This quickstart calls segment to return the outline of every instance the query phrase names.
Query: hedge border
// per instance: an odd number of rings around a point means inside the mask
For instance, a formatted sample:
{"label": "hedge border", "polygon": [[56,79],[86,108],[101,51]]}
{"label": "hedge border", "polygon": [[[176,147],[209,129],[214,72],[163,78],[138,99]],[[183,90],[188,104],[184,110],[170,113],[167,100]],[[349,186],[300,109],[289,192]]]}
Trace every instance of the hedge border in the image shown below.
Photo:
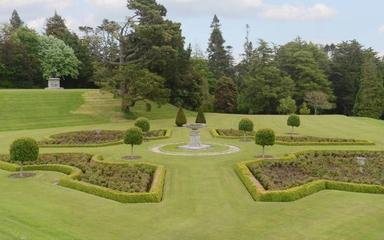
{"label": "hedge border", "polygon": [[[105,147],[119,145],[124,144],[123,140],[119,140],[121,141],[107,142],[108,143],[93,144],[43,144],[38,146],[41,148],[75,148],[73,147],[82,148],[88,148]],[[158,140],[171,138],[172,134],[172,130],[170,129],[163,129],[167,131],[166,132],[164,136],[154,137],[149,137],[143,139],[149,141],[154,140]],[[46,139],[50,139],[50,137],[46,138]]]}
{"label": "hedge border", "polygon": [[[317,145],[323,145],[327,146],[338,145],[345,145],[343,146],[351,145],[358,146],[375,145],[375,143],[367,140],[356,140],[356,142],[292,142],[276,141],[275,143],[278,145],[296,146]],[[220,135],[217,131],[217,129],[211,129],[210,131],[211,135],[215,138],[232,139],[238,139],[245,138],[242,136],[226,136]],[[251,139],[255,138],[247,135],[246,137],[246,138]]]}
{"label": "hedge border", "polygon": [[284,161],[291,161],[296,159],[298,155],[313,152],[380,152],[382,151],[354,150],[343,151],[341,150],[326,150],[316,151],[310,150],[312,151],[305,151],[289,154],[281,158],[269,160],[254,160],[237,163],[235,167],[235,170],[240,179],[252,197],[255,201],[272,202],[288,202],[295,201],[323,190],[335,190],[353,192],[377,194],[384,194],[384,186],[376,185],[352,183],[329,180],[317,180],[295,187],[284,190],[279,190],[269,191],[265,190],[251,172],[249,168],[250,164],[260,163],[266,161],[275,161],[279,162]]}
{"label": "hedge border", "polygon": [[[150,189],[148,192],[140,193],[129,193],[115,190],[80,181],[80,178],[82,171],[78,168],[66,165],[55,164],[35,165],[28,165],[24,166],[24,170],[29,171],[52,171],[67,174],[59,180],[58,185],[90,194],[123,203],[158,203],[162,201],[163,197],[163,191],[165,180],[165,176],[166,172],[164,166],[142,162],[131,164],[133,163],[117,162],[110,162],[102,161],[102,157],[100,155],[92,156],[92,161],[94,161],[102,164],[125,165],[134,165],[132,166],[143,165],[156,168]],[[8,171],[19,171],[20,166],[16,164],[0,161],[0,169]]]}

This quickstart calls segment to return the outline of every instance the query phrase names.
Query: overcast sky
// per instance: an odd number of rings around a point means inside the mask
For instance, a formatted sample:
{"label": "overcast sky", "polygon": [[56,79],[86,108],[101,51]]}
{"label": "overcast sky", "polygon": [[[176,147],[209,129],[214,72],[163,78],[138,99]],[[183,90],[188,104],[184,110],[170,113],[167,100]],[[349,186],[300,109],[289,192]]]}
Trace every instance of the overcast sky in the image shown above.
{"label": "overcast sky", "polygon": [[[366,46],[372,47],[380,53],[384,53],[384,0],[372,0],[366,1],[358,0],[282,0],[159,0],[168,10],[168,18],[182,23],[183,32],[187,42],[204,50],[206,49],[210,31],[209,27],[214,13],[217,14],[221,21],[224,35],[228,45],[234,46],[234,54],[236,58],[240,55],[245,36],[245,25],[249,24],[251,28],[251,40],[256,41],[260,38],[276,44],[281,44],[300,36],[304,39],[320,43],[338,42],[345,40],[357,39]],[[105,18],[118,21],[123,21],[124,17],[130,14],[125,6],[126,0],[0,0],[0,22],[7,22],[13,9],[17,9],[22,18],[29,26],[41,31],[47,17],[52,16],[55,10],[66,19],[68,26],[75,31],[81,25],[97,26]]]}

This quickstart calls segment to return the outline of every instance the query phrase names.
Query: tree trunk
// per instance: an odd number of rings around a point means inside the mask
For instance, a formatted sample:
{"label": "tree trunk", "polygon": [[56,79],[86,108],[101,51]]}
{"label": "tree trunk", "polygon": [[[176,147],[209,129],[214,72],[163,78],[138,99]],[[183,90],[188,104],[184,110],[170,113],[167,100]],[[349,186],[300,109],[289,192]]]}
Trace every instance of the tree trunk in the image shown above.
{"label": "tree trunk", "polygon": [[135,145],[131,144],[131,157],[133,157],[133,152],[134,146]]}
{"label": "tree trunk", "polygon": [[130,112],[130,103],[123,94],[122,97],[121,110],[126,113]]}
{"label": "tree trunk", "polygon": [[265,146],[263,146],[262,151],[262,157],[264,160],[265,156]]}
{"label": "tree trunk", "polygon": [[24,177],[23,168],[23,162],[21,162],[20,169],[20,173],[19,174],[21,178]]}
{"label": "tree trunk", "polygon": [[294,126],[292,126],[292,132],[291,132],[293,135],[294,131]]}

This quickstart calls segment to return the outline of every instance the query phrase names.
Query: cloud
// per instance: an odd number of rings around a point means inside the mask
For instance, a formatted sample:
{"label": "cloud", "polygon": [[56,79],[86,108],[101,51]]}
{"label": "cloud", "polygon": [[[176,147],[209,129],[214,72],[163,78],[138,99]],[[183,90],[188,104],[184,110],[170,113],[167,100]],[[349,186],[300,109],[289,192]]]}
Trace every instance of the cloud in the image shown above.
{"label": "cloud", "polygon": [[117,8],[126,7],[127,3],[126,1],[122,0],[87,0],[87,2],[88,2],[99,7],[113,8]]}
{"label": "cloud", "polygon": [[69,6],[72,2],[72,0],[0,0],[0,8],[15,8],[20,7],[35,6],[33,7],[40,6],[46,6],[53,7],[57,9],[61,9]]}
{"label": "cloud", "polygon": [[378,30],[380,33],[384,33],[384,25],[383,25],[379,27]]}
{"label": "cloud", "polygon": [[316,4],[312,6],[297,5],[287,4],[280,5],[265,5],[261,11],[259,16],[265,19],[278,20],[326,20],[332,18],[336,15],[336,11],[326,5],[322,4]]}

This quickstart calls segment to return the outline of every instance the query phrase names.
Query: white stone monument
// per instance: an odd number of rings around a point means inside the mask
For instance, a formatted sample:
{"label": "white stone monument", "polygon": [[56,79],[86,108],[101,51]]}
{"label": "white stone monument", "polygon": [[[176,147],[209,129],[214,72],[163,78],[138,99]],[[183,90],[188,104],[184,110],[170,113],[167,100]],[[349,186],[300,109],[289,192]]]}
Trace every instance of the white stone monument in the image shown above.
{"label": "white stone monument", "polygon": [[187,124],[183,126],[190,129],[191,129],[190,136],[189,134],[190,138],[189,144],[184,146],[180,146],[179,148],[190,150],[203,150],[207,149],[211,147],[210,145],[205,145],[201,143],[200,137],[200,133],[199,129],[206,127],[205,126],[205,124],[195,123],[193,124]]}
{"label": "white stone monument", "polygon": [[60,87],[60,78],[49,78],[48,81],[48,87],[45,89],[52,90],[57,90],[64,89]]}

